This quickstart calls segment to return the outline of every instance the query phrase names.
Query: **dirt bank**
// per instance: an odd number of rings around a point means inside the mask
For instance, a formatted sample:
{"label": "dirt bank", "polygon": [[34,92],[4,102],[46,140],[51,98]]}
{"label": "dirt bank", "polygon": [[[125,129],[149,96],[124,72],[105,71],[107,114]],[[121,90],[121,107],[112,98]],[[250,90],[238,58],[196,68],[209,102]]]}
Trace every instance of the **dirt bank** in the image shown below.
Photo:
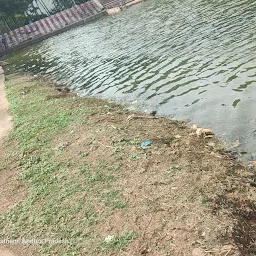
{"label": "dirt bank", "polygon": [[[19,174],[17,183],[26,184],[28,193],[25,200],[6,212],[0,220],[0,238],[47,239],[40,246],[40,253],[47,255],[191,255],[195,256],[210,255],[232,256],[237,255],[255,255],[255,226],[256,220],[254,179],[252,170],[235,161],[222,147],[216,138],[199,137],[183,122],[160,117],[155,119],[151,116],[128,112],[123,107],[100,100],[87,98],[80,98],[42,80],[27,76],[14,76],[8,77],[7,85],[8,97],[11,103],[11,110],[14,120],[14,130],[5,147],[5,152],[0,159],[2,168],[12,166]],[[141,142],[149,140],[153,143],[149,148],[141,148]],[[52,240],[63,241],[52,244]]]}
{"label": "dirt bank", "polygon": [[9,105],[5,94],[4,75],[4,72],[1,66],[0,67],[0,141],[4,140],[3,139],[12,128],[11,116],[8,113],[8,109]]}

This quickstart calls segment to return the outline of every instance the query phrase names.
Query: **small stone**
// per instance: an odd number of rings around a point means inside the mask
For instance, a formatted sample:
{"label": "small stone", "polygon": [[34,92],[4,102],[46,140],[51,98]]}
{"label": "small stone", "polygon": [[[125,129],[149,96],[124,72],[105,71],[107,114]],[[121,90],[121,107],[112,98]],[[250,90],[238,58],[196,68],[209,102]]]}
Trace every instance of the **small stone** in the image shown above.
{"label": "small stone", "polygon": [[207,143],[208,146],[215,147],[215,143],[214,142],[211,142]]}
{"label": "small stone", "polygon": [[192,256],[205,256],[204,250],[200,248],[194,248],[192,252]]}
{"label": "small stone", "polygon": [[191,128],[191,129],[196,130],[198,129],[198,126],[194,124],[193,124]]}

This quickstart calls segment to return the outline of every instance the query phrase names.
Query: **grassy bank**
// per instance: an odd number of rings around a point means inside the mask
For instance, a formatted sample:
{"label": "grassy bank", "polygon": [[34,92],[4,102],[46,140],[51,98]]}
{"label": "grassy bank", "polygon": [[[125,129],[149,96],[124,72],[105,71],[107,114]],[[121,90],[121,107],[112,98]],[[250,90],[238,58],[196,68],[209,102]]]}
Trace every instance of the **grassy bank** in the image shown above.
{"label": "grassy bank", "polygon": [[[38,246],[38,255],[194,255],[227,255],[254,255],[256,234],[253,228],[256,218],[255,211],[255,189],[244,181],[252,178],[250,170],[237,163],[222,151],[216,139],[199,137],[182,122],[165,119],[128,118],[131,114],[121,107],[101,100],[80,98],[59,88],[50,85],[40,79],[27,76],[12,75],[7,77],[7,91],[15,128],[4,145],[5,153],[0,156],[0,171],[7,170],[10,166],[18,171],[18,182],[26,188],[25,200],[6,212],[0,219],[0,238],[51,239],[62,239],[69,243],[56,244],[46,243]],[[151,139],[154,145],[146,149],[141,149],[140,142]]]}

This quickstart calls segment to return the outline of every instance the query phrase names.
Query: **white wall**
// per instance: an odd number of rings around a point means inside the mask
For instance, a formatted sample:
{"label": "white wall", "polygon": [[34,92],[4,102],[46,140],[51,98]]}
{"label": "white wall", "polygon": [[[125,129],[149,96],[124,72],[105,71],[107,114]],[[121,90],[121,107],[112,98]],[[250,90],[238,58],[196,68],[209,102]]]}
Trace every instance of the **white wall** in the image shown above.
{"label": "white wall", "polygon": [[[50,10],[54,7],[52,3],[52,0],[42,0],[49,10]],[[40,4],[38,1],[41,10],[42,10],[43,13],[45,13],[44,9]]]}

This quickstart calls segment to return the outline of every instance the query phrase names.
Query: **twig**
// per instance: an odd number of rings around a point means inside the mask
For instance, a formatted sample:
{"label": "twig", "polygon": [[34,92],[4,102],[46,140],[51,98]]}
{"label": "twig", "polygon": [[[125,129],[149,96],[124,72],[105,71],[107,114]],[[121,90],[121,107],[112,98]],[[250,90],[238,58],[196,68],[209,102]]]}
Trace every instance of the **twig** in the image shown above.
{"label": "twig", "polygon": [[233,250],[231,249],[223,256],[228,256],[231,251]]}
{"label": "twig", "polygon": [[116,147],[110,146],[105,145],[100,142],[97,143],[102,144],[100,145],[104,146],[108,148],[114,148]]}
{"label": "twig", "polygon": [[159,119],[159,117],[153,116],[139,116],[132,115],[128,116],[127,120],[137,119],[141,118],[144,119],[142,118],[147,119]]}

